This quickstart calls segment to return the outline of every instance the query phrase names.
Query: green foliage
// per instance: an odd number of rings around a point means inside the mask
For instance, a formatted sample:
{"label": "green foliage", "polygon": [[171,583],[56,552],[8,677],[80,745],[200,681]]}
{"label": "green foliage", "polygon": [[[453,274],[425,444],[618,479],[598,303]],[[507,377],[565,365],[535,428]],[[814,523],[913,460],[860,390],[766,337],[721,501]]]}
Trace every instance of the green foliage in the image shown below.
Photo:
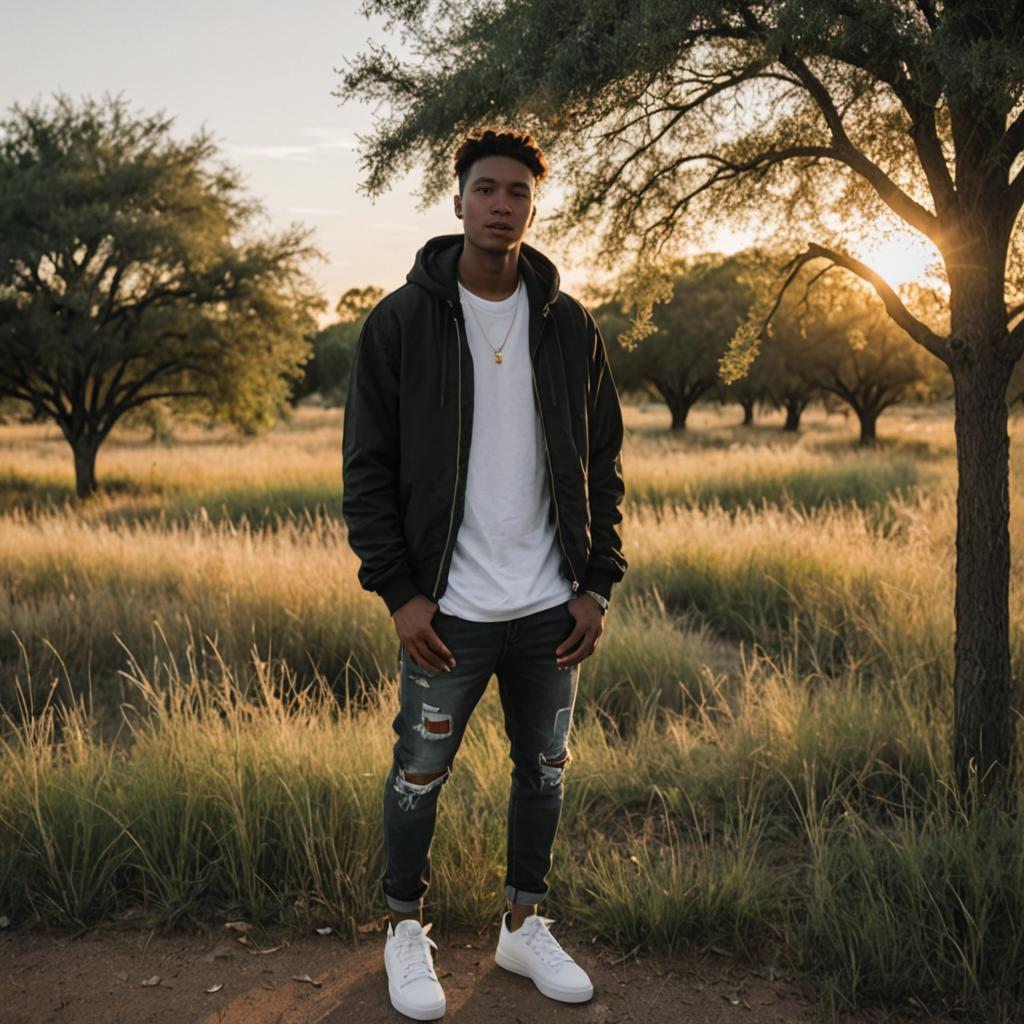
{"label": "green foliage", "polygon": [[299,225],[277,235],[260,236],[252,229],[263,208],[243,194],[240,173],[216,162],[217,150],[205,131],[182,143],[171,135],[172,121],[162,115],[134,115],[122,99],[75,102],[61,94],[51,106],[13,107],[0,132],[0,395],[21,400],[55,421],[79,457],[79,493],[91,491],[90,463],[115,422],[130,410],[158,398],[174,399],[176,407],[231,423],[247,434],[268,428],[285,412],[290,380],[300,376],[313,314],[321,301],[301,266],[316,253]]}
{"label": "green foliage", "polygon": [[1019,822],[989,813],[974,820],[957,812],[951,796],[952,811],[940,803],[919,817],[908,816],[884,827],[851,810],[826,831],[820,821],[810,823],[813,857],[813,880],[801,936],[805,965],[823,978],[826,997],[835,1009],[847,1009],[884,999],[893,1003],[911,1001],[924,1006],[985,1007],[993,1020],[1019,1009],[1022,992],[1019,966],[1024,950],[1024,836]]}
{"label": "green foliage", "polygon": [[342,405],[347,394],[349,374],[360,332],[368,314],[384,295],[384,290],[373,285],[347,290],[338,302],[336,309],[339,319],[315,335],[313,339],[313,364],[310,373],[313,389],[319,392],[330,405]]}
{"label": "green foliage", "polygon": [[[655,307],[645,330],[647,336],[637,343],[617,344],[618,336],[635,337],[636,326],[616,334],[615,329],[622,326],[613,309],[602,310],[605,328],[610,331],[610,358],[617,378],[629,384],[635,382],[661,397],[673,413],[673,427],[681,428],[693,403],[713,389],[717,382],[717,363],[746,312],[752,297],[744,278],[750,257],[743,255],[725,257],[710,255],[675,264],[670,275],[672,290],[671,299]],[[619,291],[628,294],[625,283]]]}

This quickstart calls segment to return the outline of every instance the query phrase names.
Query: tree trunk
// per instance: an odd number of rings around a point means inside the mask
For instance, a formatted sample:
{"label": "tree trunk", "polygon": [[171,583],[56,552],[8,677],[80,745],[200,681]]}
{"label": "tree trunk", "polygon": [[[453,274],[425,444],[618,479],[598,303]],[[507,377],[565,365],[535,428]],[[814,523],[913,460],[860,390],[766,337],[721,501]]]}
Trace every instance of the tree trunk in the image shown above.
{"label": "tree trunk", "polygon": [[689,411],[692,403],[687,402],[681,399],[676,399],[668,403],[672,418],[671,423],[671,431],[682,431],[686,429],[686,423]]}
{"label": "tree trunk", "polygon": [[871,410],[856,410],[860,424],[860,433],[859,444],[862,446],[873,446],[877,440],[876,428],[878,412]]}
{"label": "tree trunk", "polygon": [[955,617],[956,623],[954,682],[954,769],[962,792],[967,790],[975,774],[983,794],[1002,790],[1007,794],[1013,745],[1012,692],[1009,639],[1009,447],[1006,394],[1011,368],[989,345],[976,344],[954,360],[955,422],[958,466]]}
{"label": "tree trunk", "polygon": [[803,404],[797,400],[787,399],[784,404],[786,415],[783,431],[795,432],[799,431],[801,418],[803,409]]}
{"label": "tree trunk", "polygon": [[754,425],[754,399],[740,401],[744,414],[742,426],[751,427]]}
{"label": "tree trunk", "polygon": [[90,438],[83,437],[75,440],[72,444],[74,460],[76,483],[76,494],[79,499],[85,499],[95,492],[97,488],[95,469],[96,457],[99,445],[96,441]]}

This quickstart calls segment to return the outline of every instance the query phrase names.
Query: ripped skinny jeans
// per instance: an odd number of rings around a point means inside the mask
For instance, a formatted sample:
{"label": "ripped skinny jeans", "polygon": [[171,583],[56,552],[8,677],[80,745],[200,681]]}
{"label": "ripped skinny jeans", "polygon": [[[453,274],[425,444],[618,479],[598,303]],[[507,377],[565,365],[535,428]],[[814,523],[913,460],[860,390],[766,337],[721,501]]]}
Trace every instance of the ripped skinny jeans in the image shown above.
{"label": "ripped skinny jeans", "polygon": [[[455,657],[456,667],[450,672],[433,673],[420,668],[399,644],[400,708],[393,725],[397,740],[384,794],[384,895],[389,908],[401,912],[417,912],[429,885],[431,845],[440,790],[446,782],[469,719],[493,675],[497,676],[513,767],[507,819],[506,897],[514,903],[539,903],[547,894],[546,878],[562,806],[562,776],[569,759],[568,739],[580,668],[557,669],[555,649],[576,626],[565,602],[548,609],[506,622],[475,622],[438,612],[431,625]],[[418,775],[443,773],[423,785],[408,781],[404,773]]]}

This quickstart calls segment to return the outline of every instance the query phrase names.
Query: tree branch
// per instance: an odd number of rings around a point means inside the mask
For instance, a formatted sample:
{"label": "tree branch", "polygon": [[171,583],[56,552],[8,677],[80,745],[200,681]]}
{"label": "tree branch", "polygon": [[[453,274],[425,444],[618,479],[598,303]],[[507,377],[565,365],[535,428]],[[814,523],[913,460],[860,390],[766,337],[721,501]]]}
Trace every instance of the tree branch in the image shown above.
{"label": "tree branch", "polygon": [[185,369],[192,369],[202,372],[202,368],[198,365],[188,361],[188,354],[183,354],[163,362],[151,368],[140,377],[120,385],[116,390],[112,387],[108,390],[104,404],[104,411],[119,408],[123,403],[124,399],[130,399],[144,387],[154,381],[159,377],[174,371]]}
{"label": "tree branch", "polygon": [[911,314],[897,294],[879,274],[862,262],[851,256],[812,242],[805,252],[799,255],[788,265],[789,275],[783,287],[783,292],[803,266],[816,259],[823,258],[830,260],[834,265],[845,268],[870,284],[881,299],[890,317],[915,341],[945,363],[949,365],[948,341]]}
{"label": "tree branch", "polygon": [[[885,204],[911,226],[920,231],[937,244],[940,237],[940,225],[936,215],[922,206],[895,183],[881,167],[874,162],[850,140],[839,112],[829,91],[803,60],[784,50],[780,55],[780,62],[798,77],[822,113],[832,137],[836,157],[868,181]],[[923,139],[927,143],[927,132]]]}
{"label": "tree branch", "polygon": [[192,390],[180,391],[176,390],[172,391],[156,392],[139,396],[128,402],[120,404],[118,408],[120,415],[132,408],[157,398],[168,397],[205,397],[206,393],[199,390]]}
{"label": "tree branch", "polygon": [[633,210],[641,207],[646,194],[658,180],[687,163],[706,161],[719,165],[714,173],[693,189],[674,202],[664,215],[644,229],[643,234],[647,239],[660,229],[669,227],[681,210],[694,198],[724,181],[728,181],[745,173],[764,174],[774,166],[789,159],[806,158],[837,158],[833,148],[817,146],[795,146],[780,150],[767,150],[742,163],[736,163],[714,153],[701,153],[683,157],[655,173],[639,189],[629,192]]}
{"label": "tree branch", "polygon": [[[660,142],[662,138],[676,126],[681,119],[693,110],[720,93],[757,77],[768,66],[768,61],[757,61],[733,76],[715,81],[695,98],[684,103],[665,108],[664,112],[671,111],[672,115],[665,124],[648,140],[641,145],[635,147],[603,181],[602,186],[588,206],[600,205],[628,167]],[[620,135],[629,128],[629,124],[605,133],[604,139],[609,139]],[[648,111],[639,120],[647,120],[651,116]]]}

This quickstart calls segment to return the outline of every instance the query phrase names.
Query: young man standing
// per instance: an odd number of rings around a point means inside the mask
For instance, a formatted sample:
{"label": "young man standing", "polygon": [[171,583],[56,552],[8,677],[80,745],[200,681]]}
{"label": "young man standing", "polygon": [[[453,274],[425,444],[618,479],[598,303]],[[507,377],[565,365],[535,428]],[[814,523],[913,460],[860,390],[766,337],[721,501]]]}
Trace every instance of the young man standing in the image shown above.
{"label": "young man standing", "polygon": [[618,532],[623,494],[620,454],[623,421],[601,336],[588,312],[561,291],[554,264],[522,241],[535,216],[535,191],[548,170],[544,156],[528,133],[485,131],[467,136],[454,158],[459,190],[453,201],[465,234],[433,238],[419,252],[404,286],[381,301],[365,323],[355,354],[345,410],[343,511],[352,547],[361,560],[360,583],[386,601],[399,639],[400,709],[394,723],[397,740],[384,794],[385,898],[393,916],[384,954],[393,1006],[413,1019],[435,1019],[446,1008],[419,913],[429,880],[429,853],[439,796],[470,716],[493,674],[497,677],[514,767],[508,812],[506,900],[495,962],[530,979],[549,998],[578,1003],[593,996],[591,981],[553,937],[535,907],[546,895],[580,664],[598,644],[611,590],[626,570]]}

